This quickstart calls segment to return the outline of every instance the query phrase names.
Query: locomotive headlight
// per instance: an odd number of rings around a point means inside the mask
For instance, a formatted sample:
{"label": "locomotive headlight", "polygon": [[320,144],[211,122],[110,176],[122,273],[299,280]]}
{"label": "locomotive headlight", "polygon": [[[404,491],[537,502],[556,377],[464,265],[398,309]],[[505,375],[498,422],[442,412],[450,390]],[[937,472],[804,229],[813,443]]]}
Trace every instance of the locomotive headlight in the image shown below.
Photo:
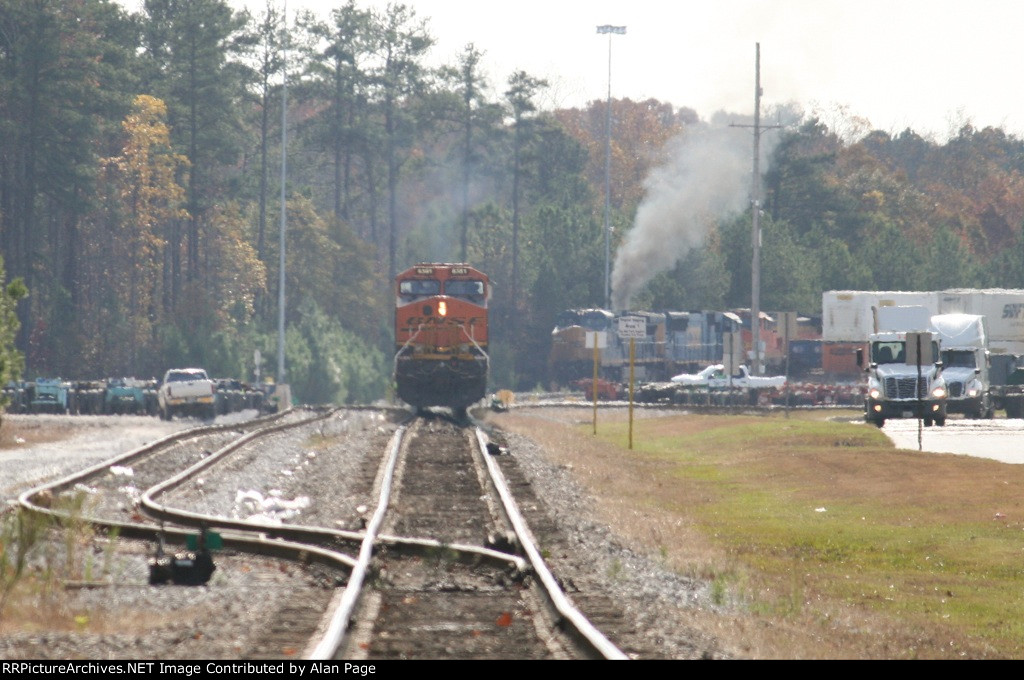
{"label": "locomotive headlight", "polygon": [[447,310],[447,306],[446,301],[443,300],[438,303],[438,314],[443,317],[446,316]]}

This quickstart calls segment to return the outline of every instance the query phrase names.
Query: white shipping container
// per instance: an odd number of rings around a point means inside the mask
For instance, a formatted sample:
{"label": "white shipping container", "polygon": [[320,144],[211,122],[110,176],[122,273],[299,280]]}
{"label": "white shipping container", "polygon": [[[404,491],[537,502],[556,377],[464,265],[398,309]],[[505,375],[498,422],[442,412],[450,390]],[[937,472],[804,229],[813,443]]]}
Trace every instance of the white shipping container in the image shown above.
{"label": "white shipping container", "polygon": [[877,309],[878,332],[894,331],[899,332],[924,331],[931,327],[932,311],[922,305],[892,306],[882,305]]}
{"label": "white shipping container", "polygon": [[993,353],[1024,354],[1024,289],[948,289],[941,291],[827,291],[823,294],[822,314],[823,340],[830,342],[863,342],[874,329],[874,317],[871,307],[896,306],[923,306],[935,314],[965,313],[985,316],[990,348]]}
{"label": "white shipping container", "polygon": [[871,333],[875,332],[875,318],[872,308],[895,306],[922,306],[929,310],[937,310],[939,303],[939,292],[903,291],[848,291],[827,291],[823,293],[822,304],[822,337],[825,342],[865,342]]}

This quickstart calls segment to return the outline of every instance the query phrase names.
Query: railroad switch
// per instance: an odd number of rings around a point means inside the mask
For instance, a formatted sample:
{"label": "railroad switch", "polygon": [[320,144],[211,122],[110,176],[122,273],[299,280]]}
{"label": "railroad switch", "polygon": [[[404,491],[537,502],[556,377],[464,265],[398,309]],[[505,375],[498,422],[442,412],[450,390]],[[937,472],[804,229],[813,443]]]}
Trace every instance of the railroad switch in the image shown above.
{"label": "railroad switch", "polygon": [[485,547],[501,552],[512,554],[518,554],[520,547],[518,539],[513,531],[507,532],[493,532],[488,535],[485,542]]}
{"label": "railroad switch", "polygon": [[163,535],[160,536],[155,555],[149,561],[149,585],[162,585],[169,582],[178,585],[202,585],[208,582],[216,568],[206,542],[206,532],[205,527],[200,535],[199,544],[195,550],[187,550],[178,552],[171,555],[166,554]]}

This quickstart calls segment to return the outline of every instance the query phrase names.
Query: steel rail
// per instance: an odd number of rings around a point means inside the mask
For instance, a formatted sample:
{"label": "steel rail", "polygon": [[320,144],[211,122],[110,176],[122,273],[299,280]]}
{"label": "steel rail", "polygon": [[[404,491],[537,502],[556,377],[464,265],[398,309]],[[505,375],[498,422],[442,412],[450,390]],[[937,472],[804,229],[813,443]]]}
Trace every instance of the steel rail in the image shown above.
{"label": "steel rail", "polygon": [[[234,440],[196,463],[146,490],[140,497],[140,505],[145,512],[154,518],[177,521],[183,518],[185,524],[208,521],[208,516],[181,510],[174,510],[156,502],[155,498],[177,487],[195,475],[251,441],[281,431],[302,426],[327,418],[336,413],[338,409],[329,409],[312,417],[293,422],[278,424],[256,430]],[[235,528],[245,528],[236,524]]]}
{"label": "steel rail", "polygon": [[[310,423],[333,414],[337,410],[332,410],[328,414],[251,433],[232,442],[187,469],[151,488],[141,495],[140,502],[147,514],[156,518],[189,526],[225,529],[239,531],[256,531],[268,537],[304,541],[310,543],[324,543],[332,540],[360,544],[364,541],[367,533],[295,524],[276,526],[257,525],[249,522],[173,508],[156,502],[157,497],[175,488],[194,475],[258,436]],[[412,538],[382,534],[376,537],[378,543],[390,546],[404,552],[425,555],[442,548],[479,560],[501,564],[510,564],[519,571],[524,571],[527,567],[526,561],[517,556],[482,547],[456,543],[448,543],[426,538]]]}
{"label": "steel rail", "polygon": [[[379,533],[390,498],[398,456],[407,426],[401,425],[390,442],[377,508],[365,532],[355,532],[298,525],[266,526],[178,509],[159,503],[156,499],[249,442],[272,433],[305,425],[330,416],[337,410],[332,408],[307,419],[264,427],[237,438],[196,463],[146,490],[141,496],[140,506],[149,516],[162,521],[159,526],[99,519],[88,519],[94,526],[127,538],[183,544],[196,533],[181,526],[227,529],[221,536],[224,546],[248,552],[284,558],[304,563],[316,562],[349,570],[348,582],[322,636],[308,656],[313,659],[331,659],[341,647],[376,549],[385,545],[408,553],[427,554],[444,547],[464,561],[483,561],[512,567],[521,574],[531,566],[520,556],[482,547],[441,542],[431,539],[394,536]],[[175,433],[55,481],[27,491],[18,498],[22,506],[33,512],[44,513],[62,520],[67,514],[39,504],[40,496],[44,491],[59,492],[111,467],[147,455],[176,442],[226,430],[237,429],[238,424],[199,427]],[[360,548],[357,559],[319,544],[332,540],[359,542]],[[262,420],[272,422],[282,417],[282,413]],[[164,526],[164,520],[180,526]]]}
{"label": "steel rail", "polygon": [[[225,529],[243,532],[254,532],[264,541],[277,540],[284,544],[298,540],[297,546],[306,545],[312,553],[314,544],[335,540],[358,542],[361,547],[356,559],[332,550],[323,550],[326,554],[340,556],[336,559],[351,570],[349,580],[340,602],[311,658],[331,658],[341,644],[373,555],[379,545],[393,546],[404,552],[427,554],[443,548],[472,561],[483,561],[504,565],[511,565],[519,572],[526,571],[528,564],[520,557],[481,547],[458,544],[445,544],[436,540],[398,537],[377,533],[389,499],[397,453],[405,427],[400,427],[393,436],[389,449],[385,478],[377,511],[364,533],[300,525],[286,525],[271,527],[178,509],[159,503],[155,499],[178,486],[238,448],[259,437],[270,433],[304,425],[332,415],[332,411],[324,415],[268,428],[243,436],[142,494],[140,503],[146,513],[154,517],[190,526]],[[278,544],[260,542],[261,546]]]}
{"label": "steel rail", "polygon": [[[59,492],[112,466],[133,460],[175,442],[221,431],[238,429],[239,424],[229,424],[197,427],[171,434],[83,470],[23,492],[18,499],[18,504],[27,511],[53,517],[59,521],[67,518],[68,513],[38,504],[35,499],[44,492]],[[315,562],[351,569],[355,561],[345,554],[309,544],[266,535],[260,525],[249,525],[248,531],[222,534],[223,545],[251,553],[284,558],[304,563]],[[177,527],[155,526],[95,518],[86,518],[94,526],[122,537],[153,541],[168,540],[173,543],[184,544],[195,532]],[[262,422],[275,422],[292,409],[268,417],[247,421],[246,425]],[[297,423],[272,426],[270,432],[317,419],[313,418]],[[251,440],[252,435],[269,429],[265,428],[240,439]]]}
{"label": "steel rail", "polygon": [[630,658],[603,635],[572,603],[562,590],[548,568],[534,542],[533,538],[498,465],[487,451],[487,438],[481,428],[475,427],[475,431],[479,454],[483,459],[493,483],[501,499],[505,512],[534,571],[540,580],[551,603],[563,620],[567,622],[580,640],[603,658],[611,660],[626,660]]}
{"label": "steel rail", "polygon": [[343,641],[356,605],[362,593],[364,580],[374,553],[374,545],[378,531],[383,522],[390,499],[393,480],[399,452],[407,429],[403,424],[396,431],[392,438],[389,448],[377,506],[365,532],[356,564],[352,571],[344,592],[323,636],[308,656],[309,659],[322,660],[329,659],[335,656]]}
{"label": "steel rail", "polygon": [[245,426],[278,420],[292,410],[288,409],[277,414],[240,423],[201,426],[173,433],[119,455],[70,474],[55,481],[45,483],[28,490],[19,495],[18,504],[27,510],[40,514],[45,514],[55,517],[60,517],[61,513],[35,503],[33,499],[44,492],[59,492],[71,487],[115,465],[121,465],[153,452],[169,444],[205,435],[239,428]]}

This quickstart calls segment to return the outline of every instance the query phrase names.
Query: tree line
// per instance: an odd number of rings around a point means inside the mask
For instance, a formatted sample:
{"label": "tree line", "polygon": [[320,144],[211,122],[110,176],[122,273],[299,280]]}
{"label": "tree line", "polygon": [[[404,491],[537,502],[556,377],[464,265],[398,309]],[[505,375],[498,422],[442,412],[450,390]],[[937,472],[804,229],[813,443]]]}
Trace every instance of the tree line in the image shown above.
{"label": "tree line", "polygon": [[[264,365],[261,373],[285,380],[304,402],[367,401],[389,393],[394,273],[419,261],[467,261],[488,273],[496,285],[492,306],[492,383],[522,389],[544,384],[551,327],[559,310],[604,303],[604,158],[606,101],[548,111],[541,106],[548,83],[522,70],[496,77],[481,70],[485,47],[468,44],[450,65],[430,67],[430,21],[400,2],[379,11],[342,1],[325,16],[306,13],[284,17],[274,1],[255,13],[233,11],[225,0],[146,0],[136,14],[109,0],[0,0],[0,248],[8,284],[0,297],[0,376],[159,376],[170,366],[203,365],[215,376],[253,377],[253,350],[276,356],[281,196],[285,199],[286,376]],[[933,288],[1024,285],[1022,144],[999,129],[964,127],[944,144],[911,132],[844,134],[791,107],[785,111],[794,124],[778,131],[763,177],[762,308],[820,312],[820,291],[837,288]],[[645,181],[673,153],[671,141],[724,122],[663,101],[612,100],[611,216],[613,249],[624,239],[648,190]],[[750,306],[750,210],[715,218],[702,247],[681,249],[677,266],[654,277],[635,301],[635,309],[719,309]],[[287,174],[281,171],[281,138],[287,139]]]}

